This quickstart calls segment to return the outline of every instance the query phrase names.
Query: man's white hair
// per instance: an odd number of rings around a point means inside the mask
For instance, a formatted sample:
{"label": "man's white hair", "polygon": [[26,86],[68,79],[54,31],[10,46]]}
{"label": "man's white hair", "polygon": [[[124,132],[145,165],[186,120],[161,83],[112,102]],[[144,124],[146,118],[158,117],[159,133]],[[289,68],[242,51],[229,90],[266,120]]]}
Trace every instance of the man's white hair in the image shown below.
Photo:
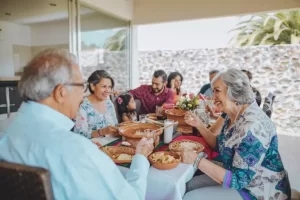
{"label": "man's white hair", "polygon": [[45,99],[50,96],[55,87],[61,84],[65,84],[71,81],[73,76],[73,70],[72,66],[77,63],[76,57],[71,53],[65,50],[59,49],[46,49],[37,55],[24,67],[24,71],[20,81],[19,82],[19,91],[21,98],[25,101],[31,100],[34,101],[40,101]]}

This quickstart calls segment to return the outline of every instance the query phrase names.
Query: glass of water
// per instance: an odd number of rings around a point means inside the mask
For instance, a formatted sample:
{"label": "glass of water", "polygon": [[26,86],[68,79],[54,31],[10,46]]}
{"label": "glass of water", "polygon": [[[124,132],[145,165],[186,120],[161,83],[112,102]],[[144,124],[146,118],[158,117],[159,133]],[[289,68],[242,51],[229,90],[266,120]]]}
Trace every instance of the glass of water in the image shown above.
{"label": "glass of water", "polygon": [[[173,137],[173,131],[174,125],[173,125],[165,129],[164,130],[164,143],[168,144],[169,143],[172,141]],[[164,120],[164,126],[171,125],[169,124],[174,124],[174,121],[169,119],[165,119],[167,120]]]}
{"label": "glass of water", "polygon": [[139,117],[139,122],[144,123],[146,123],[146,114],[140,114]]}

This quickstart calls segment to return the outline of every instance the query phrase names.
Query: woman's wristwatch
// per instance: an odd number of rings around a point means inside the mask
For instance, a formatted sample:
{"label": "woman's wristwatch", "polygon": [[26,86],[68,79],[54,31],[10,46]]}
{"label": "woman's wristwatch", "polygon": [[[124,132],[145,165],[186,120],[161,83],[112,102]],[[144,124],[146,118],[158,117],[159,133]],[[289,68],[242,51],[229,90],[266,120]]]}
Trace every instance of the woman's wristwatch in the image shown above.
{"label": "woman's wristwatch", "polygon": [[197,157],[195,161],[193,166],[195,171],[199,168],[198,167],[199,163],[202,158],[206,158],[207,156],[207,154],[203,152],[200,152]]}

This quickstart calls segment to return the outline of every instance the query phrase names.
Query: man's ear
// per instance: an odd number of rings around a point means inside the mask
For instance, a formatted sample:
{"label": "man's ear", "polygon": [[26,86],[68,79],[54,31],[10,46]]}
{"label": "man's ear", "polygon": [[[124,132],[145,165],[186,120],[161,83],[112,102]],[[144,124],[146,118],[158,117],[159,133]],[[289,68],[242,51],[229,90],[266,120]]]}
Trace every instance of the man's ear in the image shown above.
{"label": "man's ear", "polygon": [[167,82],[166,80],[163,84],[166,88],[167,85]]}
{"label": "man's ear", "polygon": [[63,103],[64,101],[64,97],[65,97],[67,93],[67,89],[62,85],[57,85],[59,86],[56,86],[53,92],[53,96],[55,101],[59,103]]}

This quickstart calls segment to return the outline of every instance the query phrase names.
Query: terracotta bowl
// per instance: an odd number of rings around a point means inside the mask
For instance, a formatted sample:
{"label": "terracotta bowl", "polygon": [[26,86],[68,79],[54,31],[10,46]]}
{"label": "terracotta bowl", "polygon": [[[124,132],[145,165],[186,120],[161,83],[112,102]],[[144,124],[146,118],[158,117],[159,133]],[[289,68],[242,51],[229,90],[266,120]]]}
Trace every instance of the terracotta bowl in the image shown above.
{"label": "terracotta bowl", "polygon": [[129,121],[127,122],[123,122],[116,125],[117,127],[121,127],[134,124],[135,124],[139,123],[134,121]]}
{"label": "terracotta bowl", "polygon": [[[159,126],[154,124],[148,123],[137,123],[135,124],[131,124],[127,126],[126,125],[119,128],[119,134],[125,137],[130,138],[136,139],[140,139],[144,137],[146,136],[140,135],[136,135],[135,133],[138,131],[145,131],[146,129],[155,130],[159,129],[161,127]],[[161,130],[156,132],[156,136],[158,136],[162,134],[163,130]]]}
{"label": "terracotta bowl", "polygon": [[147,118],[151,120],[158,120],[156,114],[154,113],[150,113],[146,115],[146,119]]}
{"label": "terracotta bowl", "polygon": [[199,153],[203,151],[204,151],[205,147],[200,143],[195,141],[189,140],[179,140],[177,141],[171,142],[169,145],[169,150],[170,150],[174,152],[180,152],[184,149],[186,148],[190,148]]}
{"label": "terracotta bowl", "polygon": [[[123,126],[119,128],[119,134],[122,135],[123,141],[125,141],[131,144],[131,147],[135,148],[138,142],[145,136],[141,135],[136,135],[134,134],[138,131],[143,131],[147,129],[154,130],[156,130],[160,128],[158,125],[149,123],[137,123],[135,124],[130,124],[126,126]],[[154,139],[154,146],[156,147],[159,143],[159,137],[163,132],[163,130],[161,130],[156,132],[156,135]]]}
{"label": "terracotta bowl", "polygon": [[184,118],[186,111],[178,108],[175,108],[167,110],[165,112],[167,116],[167,118],[175,121],[178,121],[178,125],[181,126],[190,126],[185,122]]}
{"label": "terracotta bowl", "polygon": [[105,146],[107,147],[102,147],[101,150],[109,156],[116,164],[120,164],[131,163],[132,159],[124,160],[120,160],[114,157],[117,155],[122,154],[127,154],[132,156],[132,158],[135,154],[135,149],[129,147],[119,146]]}
{"label": "terracotta bowl", "polygon": [[[157,151],[159,152],[152,153],[148,158],[153,167],[154,167],[161,170],[167,170],[171,169],[176,168],[178,164],[179,164],[181,160],[181,156],[178,153],[174,152],[162,151]],[[155,161],[154,159],[157,154],[160,154],[169,155],[175,158],[175,160],[173,162],[169,163],[163,163]]]}

